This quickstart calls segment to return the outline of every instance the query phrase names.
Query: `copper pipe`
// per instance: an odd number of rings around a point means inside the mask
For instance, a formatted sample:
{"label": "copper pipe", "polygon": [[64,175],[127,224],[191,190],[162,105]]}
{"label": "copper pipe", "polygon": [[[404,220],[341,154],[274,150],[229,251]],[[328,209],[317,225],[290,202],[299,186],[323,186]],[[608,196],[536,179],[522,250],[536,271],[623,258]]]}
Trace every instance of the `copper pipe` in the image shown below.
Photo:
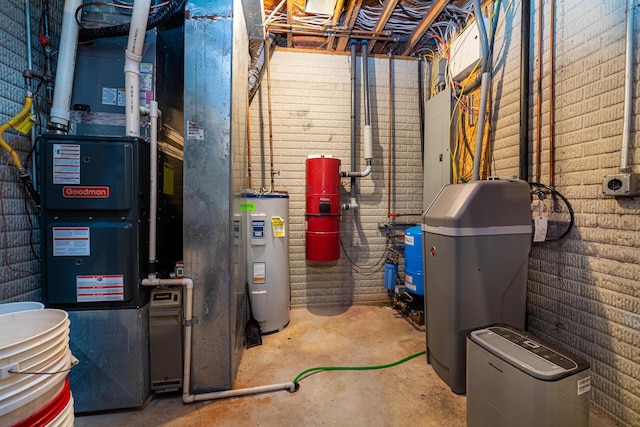
{"label": "copper pipe", "polygon": [[273,145],[273,135],[272,112],[271,87],[270,58],[271,49],[270,44],[270,35],[267,31],[266,36],[265,55],[267,79],[268,114],[269,130],[269,140],[270,162],[270,192],[274,192],[274,176]]}
{"label": "copper pipe", "polygon": [[391,213],[391,185],[392,163],[392,131],[393,127],[392,118],[393,96],[393,87],[392,64],[392,53],[389,53],[389,61],[388,84],[389,91],[388,104],[388,192],[387,203],[388,217]]}
{"label": "copper pipe", "polygon": [[536,166],[535,169],[535,182],[540,182],[541,170],[541,155],[542,147],[541,136],[542,122],[541,124],[542,116],[542,75],[543,69],[542,65],[543,45],[543,40],[542,36],[543,28],[543,15],[542,10],[543,4],[543,0],[540,0],[539,4],[538,17],[538,77],[536,93],[537,111],[536,138],[535,161]]}
{"label": "copper pipe", "polygon": [[247,169],[247,187],[248,189],[252,188],[251,171],[251,146],[250,127],[251,129],[250,122],[250,95],[251,94],[247,93],[246,119],[247,121]]}
{"label": "copper pipe", "polygon": [[361,35],[346,33],[342,33],[326,32],[318,31],[281,29],[272,28],[268,31],[275,34],[290,34],[296,36],[307,36],[330,37],[347,37],[351,39],[364,40],[370,40],[385,41],[396,42],[400,41],[400,37],[387,37],[372,35]]}
{"label": "copper pipe", "polygon": [[376,31],[352,29],[349,29],[338,26],[339,27],[328,26],[322,27],[299,24],[289,24],[277,22],[272,22],[267,25],[267,30],[271,32],[276,26],[276,29],[281,28],[292,30],[296,29],[318,31],[332,33],[341,33],[344,35],[356,35],[360,34],[365,35],[370,35],[391,36],[392,32],[390,31]]}
{"label": "copper pipe", "polygon": [[554,137],[555,131],[554,126],[555,92],[555,54],[554,50],[555,44],[555,0],[551,0],[550,5],[550,53],[550,64],[549,68],[550,72],[550,78],[549,101],[550,105],[549,118],[549,186],[554,187],[554,174],[555,152],[555,144]]}

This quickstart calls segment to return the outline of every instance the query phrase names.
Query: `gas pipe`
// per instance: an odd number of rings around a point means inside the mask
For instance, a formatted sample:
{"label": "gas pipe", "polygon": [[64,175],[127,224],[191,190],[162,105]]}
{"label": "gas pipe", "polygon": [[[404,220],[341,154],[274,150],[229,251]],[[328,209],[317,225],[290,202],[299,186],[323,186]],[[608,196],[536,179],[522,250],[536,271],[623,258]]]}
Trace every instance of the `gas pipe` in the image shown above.
{"label": "gas pipe", "polygon": [[340,256],[340,178],[340,160],[328,155],[309,155],[306,161],[306,220],[307,224],[306,231],[306,260],[324,262],[337,260]]}

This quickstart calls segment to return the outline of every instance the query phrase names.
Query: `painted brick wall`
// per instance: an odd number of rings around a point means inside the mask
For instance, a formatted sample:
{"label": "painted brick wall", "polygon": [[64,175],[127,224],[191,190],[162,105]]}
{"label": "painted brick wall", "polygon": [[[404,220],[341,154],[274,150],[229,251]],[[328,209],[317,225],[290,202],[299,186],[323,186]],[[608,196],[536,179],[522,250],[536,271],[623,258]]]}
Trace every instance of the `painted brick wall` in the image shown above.
{"label": "painted brick wall", "polygon": [[[0,302],[27,300],[42,300],[42,293],[40,279],[40,264],[37,258],[40,248],[40,233],[38,229],[38,220],[33,204],[28,201],[28,214],[25,206],[23,186],[19,183],[17,169],[13,166],[8,153],[2,149],[0,156]],[[23,0],[9,0],[0,2],[0,65],[0,121],[4,122],[21,110],[25,95],[22,71],[28,68],[27,55],[25,4]],[[38,42],[38,33],[41,1],[30,0],[33,51],[33,67],[38,73],[42,71],[42,50]],[[19,134],[13,130],[9,130],[4,135],[5,140],[18,154],[24,164],[31,147],[30,137]],[[60,24],[63,0],[54,0],[50,2],[51,24],[51,32],[57,35]],[[57,46],[57,38],[51,41]]]}
{"label": "painted brick wall", "polygon": [[[308,154],[330,154],[342,160],[342,170],[350,170],[350,74],[351,60],[349,55],[329,55],[292,52],[277,50],[272,57],[271,77],[274,160],[276,190],[286,190],[290,195],[290,270],[293,306],[344,303],[367,304],[388,301],[383,284],[383,260],[386,238],[377,225],[387,221],[388,140],[389,136],[389,59],[369,59],[374,156],[373,171],[370,176],[358,180],[358,210],[344,211],[341,220],[341,236],[343,247],[339,261],[327,263],[313,263],[305,261],[305,161]],[[393,139],[392,211],[405,213],[420,212],[422,207],[422,170],[418,106],[417,61],[397,60],[392,62],[394,119],[391,127]],[[266,74],[261,89],[253,99],[251,117],[252,183],[254,189],[270,187],[268,107],[267,109]],[[362,131],[364,125],[361,80],[361,60],[358,55],[357,64],[358,123],[357,144],[357,161],[354,170],[364,170]],[[342,202],[348,202],[349,178],[344,178]],[[420,217],[401,217],[402,222],[420,221]]]}
{"label": "painted brick wall", "polygon": [[[640,244],[640,198],[616,199],[604,197],[601,192],[603,175],[619,172],[624,90],[625,36],[625,1],[585,2],[576,0],[558,0],[556,11],[555,185],[570,201],[575,211],[576,227],[566,239],[558,243],[534,246],[530,255],[528,326],[532,332],[588,359],[592,367],[591,401],[621,425],[640,426]],[[493,88],[495,103],[493,122],[495,148],[494,157],[494,173],[500,176],[518,174],[520,7],[519,2],[510,13],[498,42],[501,52],[495,59],[499,62]],[[549,0],[543,2],[544,22],[542,145],[541,182],[549,184]],[[635,100],[630,159],[633,172],[640,172],[640,156],[638,131],[640,104]],[[638,24],[640,14],[636,13],[634,60],[634,97],[640,95],[638,84]],[[532,91],[537,87],[537,47],[532,47]],[[532,2],[532,39],[536,33],[539,2]],[[552,214],[553,219],[567,223],[568,216],[564,207],[561,213]],[[531,114],[530,141],[535,139],[536,116]],[[535,112],[535,97],[532,92],[531,111]],[[535,168],[530,165],[530,173],[535,174]]]}

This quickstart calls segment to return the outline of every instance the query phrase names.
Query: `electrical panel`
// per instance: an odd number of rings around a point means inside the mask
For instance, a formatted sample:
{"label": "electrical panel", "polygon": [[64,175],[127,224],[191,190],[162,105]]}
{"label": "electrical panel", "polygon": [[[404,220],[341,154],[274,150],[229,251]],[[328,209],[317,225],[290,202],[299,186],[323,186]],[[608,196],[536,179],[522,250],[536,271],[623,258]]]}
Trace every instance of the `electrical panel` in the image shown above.
{"label": "electrical panel", "polygon": [[453,106],[451,90],[448,88],[443,90],[426,102],[425,109],[425,133],[424,164],[423,209],[427,209],[443,186],[451,183],[452,178],[451,161],[451,147],[454,143],[455,133],[452,128],[455,122],[452,118]]}

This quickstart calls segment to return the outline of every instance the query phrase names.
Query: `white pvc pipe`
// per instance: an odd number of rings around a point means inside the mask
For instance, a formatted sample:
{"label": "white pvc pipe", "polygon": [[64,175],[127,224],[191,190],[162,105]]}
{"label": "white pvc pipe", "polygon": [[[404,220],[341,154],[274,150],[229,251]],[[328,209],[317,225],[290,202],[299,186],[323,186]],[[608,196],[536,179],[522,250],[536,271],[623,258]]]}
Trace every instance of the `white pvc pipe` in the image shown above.
{"label": "white pvc pipe", "polygon": [[[157,198],[158,194],[157,187],[158,164],[157,145],[158,105],[157,101],[153,100],[150,104],[149,114],[150,118],[150,206],[150,212],[149,219],[150,223],[149,244],[149,263],[155,265],[156,261],[157,221]],[[155,279],[155,272],[149,274],[149,279]]]}
{"label": "white pvc pipe", "polygon": [[71,99],[75,67],[79,27],[75,15],[76,9],[82,5],[82,0],[66,0],[64,6],[63,19],[58,56],[58,60],[56,72],[56,78],[53,102],[50,112],[50,122],[54,128],[66,131],[69,124]]}
{"label": "white pvc pipe", "polygon": [[125,65],[124,69],[125,77],[125,119],[126,135],[137,137],[140,135],[140,93],[139,89],[140,67],[141,62],[147,23],[149,14],[150,0],[135,0],[134,2],[131,21],[127,48],[125,54]]}
{"label": "white pvc pipe", "polygon": [[179,285],[184,286],[186,290],[184,311],[185,331],[183,377],[183,391],[182,398],[184,403],[190,403],[201,401],[220,399],[281,390],[296,391],[296,387],[295,383],[291,382],[240,389],[206,393],[200,394],[190,394],[191,359],[192,335],[193,303],[193,281],[189,278],[181,279],[144,279],[141,285],[148,286],[171,285]]}
{"label": "white pvc pipe", "polygon": [[[364,89],[364,109],[365,123],[363,131],[364,147],[364,158],[366,163],[366,167],[364,171],[354,171],[342,172],[342,177],[366,177],[371,173],[373,160],[373,139],[371,123],[370,91],[369,84],[368,60],[367,49],[367,43],[366,40],[362,42],[362,77]],[[353,196],[350,203],[341,205],[343,209],[354,209],[358,207],[354,192],[351,192]],[[352,103],[356,102],[353,96],[352,97]],[[352,135],[352,145],[355,143]],[[351,53],[356,54],[353,48]],[[352,79],[353,85],[356,79]],[[353,125],[352,130],[353,133]]]}
{"label": "white pvc pipe", "polygon": [[634,43],[634,36],[635,0],[627,0],[626,45],[625,86],[624,106],[623,129],[621,155],[621,172],[629,172],[628,160],[630,141],[633,100],[633,76],[634,72],[633,65]]}

